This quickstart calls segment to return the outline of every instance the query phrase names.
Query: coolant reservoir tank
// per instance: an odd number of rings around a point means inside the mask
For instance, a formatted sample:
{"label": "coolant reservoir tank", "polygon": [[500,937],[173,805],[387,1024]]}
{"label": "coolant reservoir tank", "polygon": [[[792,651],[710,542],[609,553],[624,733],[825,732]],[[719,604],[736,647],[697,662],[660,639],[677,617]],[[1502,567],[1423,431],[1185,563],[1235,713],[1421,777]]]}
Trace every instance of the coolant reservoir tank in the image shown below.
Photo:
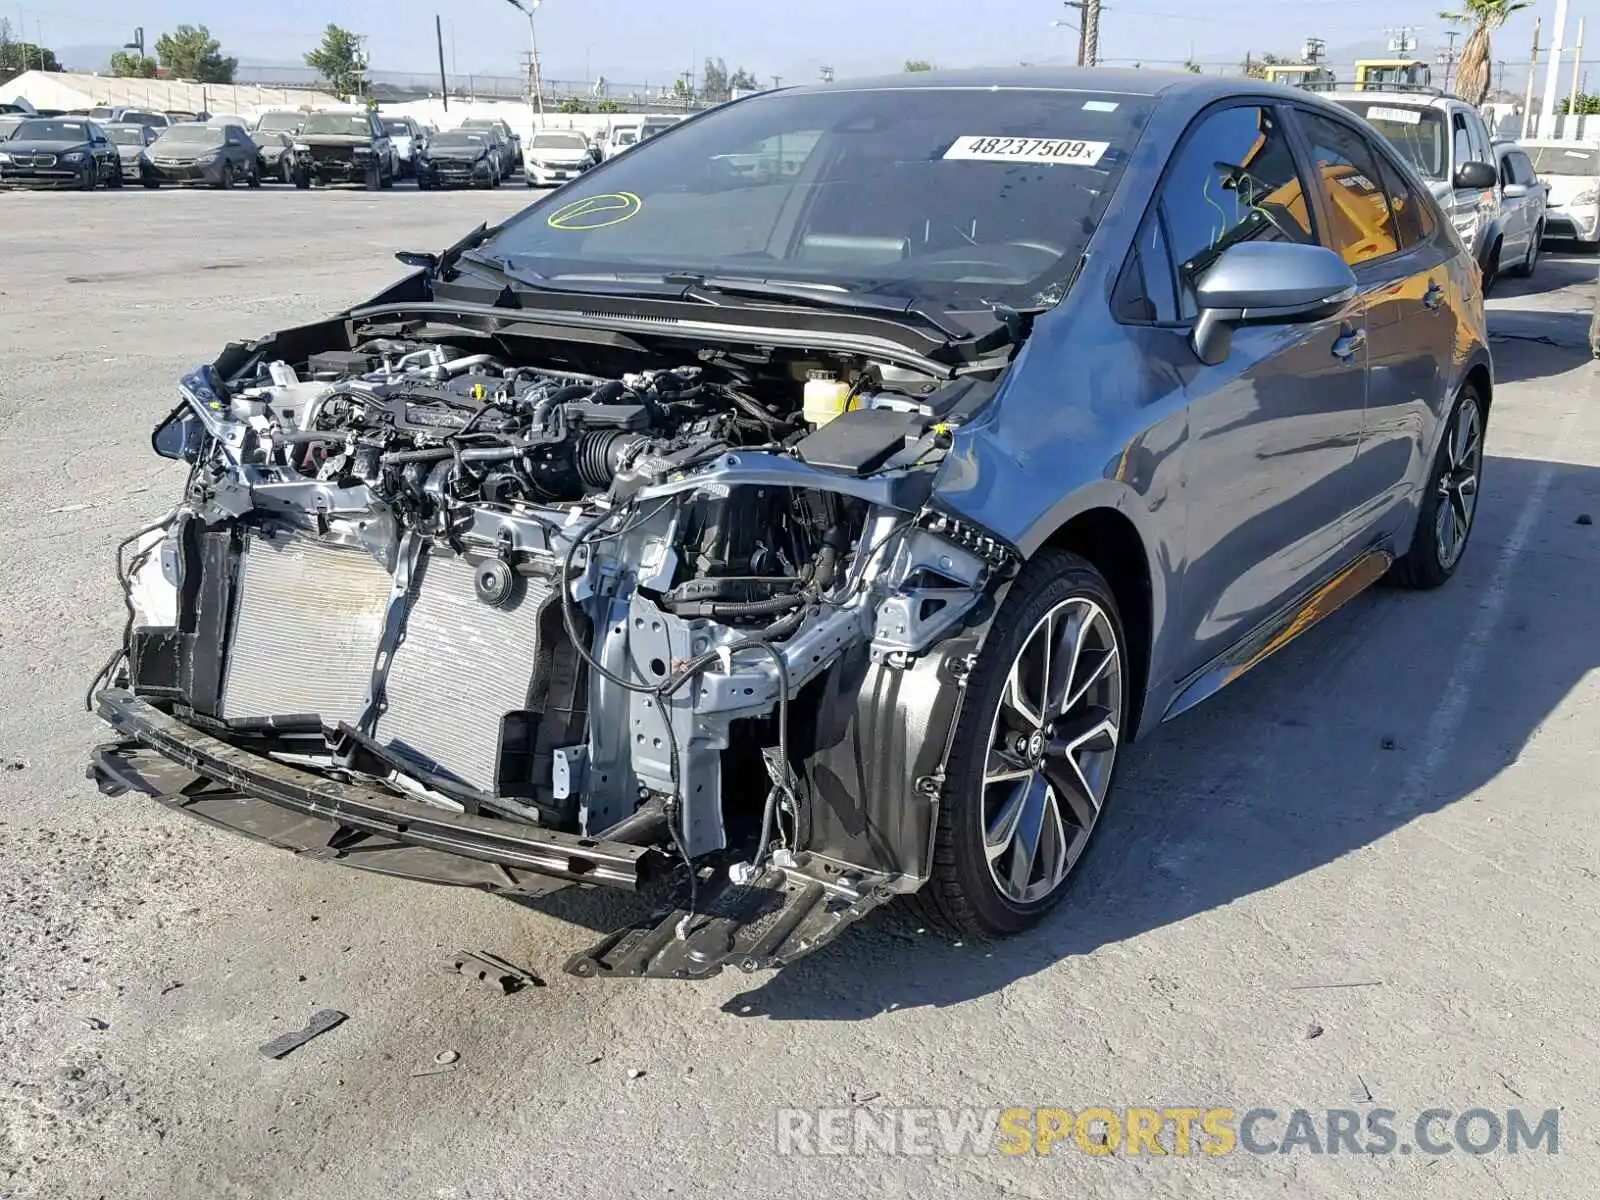
{"label": "coolant reservoir tank", "polygon": [[816,428],[824,425],[847,410],[851,403],[851,387],[849,383],[834,378],[825,371],[811,371],[808,376],[803,395],[803,409],[805,420]]}

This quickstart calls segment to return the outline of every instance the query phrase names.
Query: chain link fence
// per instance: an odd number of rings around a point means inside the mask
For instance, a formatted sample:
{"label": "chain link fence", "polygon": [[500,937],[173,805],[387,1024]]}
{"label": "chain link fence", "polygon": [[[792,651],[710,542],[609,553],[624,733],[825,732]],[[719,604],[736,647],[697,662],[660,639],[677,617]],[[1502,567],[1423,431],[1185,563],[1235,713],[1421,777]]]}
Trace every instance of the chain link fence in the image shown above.
{"label": "chain link fence", "polygon": [[[684,92],[678,76],[617,83],[602,77],[591,80],[543,79],[542,88],[545,108],[582,106],[580,110],[592,112],[605,100],[629,111],[685,112],[704,107],[710,102]],[[525,75],[454,73],[444,76],[450,97],[454,99],[528,99],[531,80]],[[440,76],[436,73],[368,71],[364,91],[381,102],[422,99],[440,94]],[[326,89],[326,85],[315,70],[295,67],[239,68],[238,81],[274,88]]]}

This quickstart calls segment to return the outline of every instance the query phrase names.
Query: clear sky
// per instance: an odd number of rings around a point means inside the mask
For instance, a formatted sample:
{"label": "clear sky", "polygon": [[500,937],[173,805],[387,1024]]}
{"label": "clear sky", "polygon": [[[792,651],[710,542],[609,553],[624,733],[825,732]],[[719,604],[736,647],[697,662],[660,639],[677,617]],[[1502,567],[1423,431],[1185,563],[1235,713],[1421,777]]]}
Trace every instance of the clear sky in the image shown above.
{"label": "clear sky", "polygon": [[[1051,22],[1077,16],[1056,0],[616,0],[545,0],[536,17],[546,76],[573,80],[601,73],[618,82],[689,69],[713,54],[768,79],[777,73],[791,82],[813,79],[821,63],[833,64],[840,76],[898,68],[906,58],[925,58],[943,66],[1072,61],[1077,35]],[[149,46],[161,31],[180,23],[207,24],[226,52],[248,61],[298,62],[329,20],[368,36],[373,69],[423,72],[434,68],[433,15],[443,15],[451,70],[514,75],[527,42],[525,18],[501,0],[49,0],[0,0],[0,15],[52,46],[110,46],[126,40],[135,24],[144,26]],[[1109,61],[1180,62],[1192,53],[1202,63],[1236,62],[1245,50],[1296,54],[1306,35],[1321,36],[1333,48],[1383,39],[1386,26],[1416,24],[1425,52],[1444,45],[1445,24],[1435,15],[1449,0],[1109,0],[1102,21],[1101,55]],[[1540,0],[1535,10],[1518,14],[1500,35],[1494,56],[1516,64],[1526,62],[1535,11],[1553,14],[1554,0]],[[1571,13],[1595,19],[1588,58],[1600,65],[1600,0],[1574,0]]]}

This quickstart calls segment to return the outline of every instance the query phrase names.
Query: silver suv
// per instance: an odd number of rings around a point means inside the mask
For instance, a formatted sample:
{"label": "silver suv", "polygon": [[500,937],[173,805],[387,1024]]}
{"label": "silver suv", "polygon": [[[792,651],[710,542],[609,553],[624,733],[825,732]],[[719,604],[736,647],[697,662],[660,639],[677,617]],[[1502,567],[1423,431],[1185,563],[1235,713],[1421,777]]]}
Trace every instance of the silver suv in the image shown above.
{"label": "silver suv", "polygon": [[1483,270],[1486,289],[1491,286],[1505,251],[1500,176],[1490,135],[1477,109],[1459,98],[1428,92],[1391,92],[1351,91],[1334,93],[1329,98],[1369,122],[1393,144],[1422,177]]}

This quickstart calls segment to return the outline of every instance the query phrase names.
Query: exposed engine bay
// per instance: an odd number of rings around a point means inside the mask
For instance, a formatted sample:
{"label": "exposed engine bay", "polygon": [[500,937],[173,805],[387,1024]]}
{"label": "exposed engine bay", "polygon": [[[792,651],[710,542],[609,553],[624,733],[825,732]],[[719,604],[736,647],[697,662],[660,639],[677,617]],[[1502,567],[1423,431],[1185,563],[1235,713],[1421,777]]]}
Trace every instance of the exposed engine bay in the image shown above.
{"label": "exposed engine bay", "polygon": [[[781,962],[813,948],[866,909],[916,885],[938,787],[940,741],[890,729],[948,720],[962,656],[957,637],[1011,566],[1011,551],[929,503],[952,433],[993,391],[982,379],[932,379],[902,366],[835,355],[703,351],[688,362],[618,363],[608,354],[533,357],[494,339],[428,336],[397,328],[300,355],[270,342],[184,379],[182,401],[154,435],[158,451],[191,467],[183,501],[161,522],[126,542],[118,563],[130,603],[126,644],[102,675],[101,712],[141,713],[142,742],[197,769],[194,782],[162,792],[237,828],[245,824],[227,805],[267,793],[330,828],[326,854],[394,873],[439,878],[416,857],[441,848],[483,862],[484,872],[447,880],[517,893],[575,881],[639,887],[653,877],[672,893],[669,921],[615,936],[571,968],[581,974],[688,974]],[[387,796],[418,821],[366,818]],[[305,832],[246,830],[307,852]],[[523,840],[517,853],[491,849],[498,833]]]}

